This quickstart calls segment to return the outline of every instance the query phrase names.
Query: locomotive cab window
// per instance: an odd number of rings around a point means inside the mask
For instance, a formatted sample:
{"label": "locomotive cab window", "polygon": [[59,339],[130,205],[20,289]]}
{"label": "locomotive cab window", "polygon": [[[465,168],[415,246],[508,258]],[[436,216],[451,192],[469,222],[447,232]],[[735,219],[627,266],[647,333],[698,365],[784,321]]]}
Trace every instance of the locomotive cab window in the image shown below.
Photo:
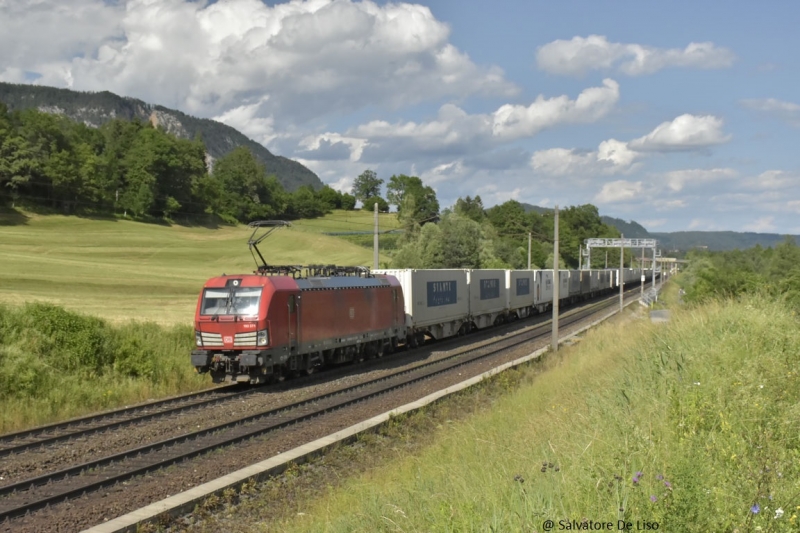
{"label": "locomotive cab window", "polygon": [[209,316],[220,315],[257,315],[258,313],[261,292],[261,288],[232,287],[221,289],[205,289],[201,305],[201,315]]}

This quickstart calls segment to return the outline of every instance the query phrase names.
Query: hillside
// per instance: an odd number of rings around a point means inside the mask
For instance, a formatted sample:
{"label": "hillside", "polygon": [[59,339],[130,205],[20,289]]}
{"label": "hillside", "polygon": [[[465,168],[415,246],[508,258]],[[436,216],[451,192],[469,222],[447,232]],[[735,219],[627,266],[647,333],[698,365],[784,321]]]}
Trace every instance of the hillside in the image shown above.
{"label": "hillside", "polygon": [[95,93],[83,92],[41,86],[0,83],[0,100],[12,110],[35,108],[45,112],[63,115],[91,126],[97,127],[116,118],[131,120],[149,121],[175,135],[187,139],[201,137],[208,153],[214,160],[241,146],[247,146],[265,166],[268,174],[274,174],[285,189],[291,192],[304,185],[310,185],[316,189],[322,188],[323,184],[316,174],[296,161],[273,154],[263,146],[231,127],[213,120],[196,118],[175,110],[147,103],[137,99],[119,96],[107,91]]}
{"label": "hillside", "polygon": [[[191,324],[199,290],[206,279],[223,273],[252,272],[256,267],[246,244],[253,230],[243,226],[224,226],[214,229],[200,227],[168,226],[113,219],[95,220],[71,216],[47,215],[0,210],[0,257],[4,258],[0,272],[0,304],[21,304],[34,301],[41,301],[63,306],[69,310],[99,316],[114,322],[125,322],[130,319],[154,321],[163,324]],[[259,248],[271,264],[305,264],[372,265],[372,251],[337,237],[325,236],[324,231],[358,231],[371,227],[372,213],[337,211],[318,219],[297,221],[292,227],[275,232]],[[385,215],[381,223],[384,228],[392,227],[394,215]]]}
{"label": "hillside", "polygon": [[[668,232],[650,232],[640,224],[635,221],[626,221],[622,219],[606,216],[601,216],[602,222],[617,228],[626,238],[652,238],[657,239],[663,249],[672,251],[685,252],[694,248],[706,248],[711,251],[724,251],[738,249],[746,249],[759,245],[763,247],[773,247],[783,241],[786,236],[779,234],[744,232],[722,231],[690,231]],[[527,212],[533,211],[540,214],[550,213],[553,209],[522,203],[522,205]],[[795,241],[800,243],[800,235],[792,235]]]}

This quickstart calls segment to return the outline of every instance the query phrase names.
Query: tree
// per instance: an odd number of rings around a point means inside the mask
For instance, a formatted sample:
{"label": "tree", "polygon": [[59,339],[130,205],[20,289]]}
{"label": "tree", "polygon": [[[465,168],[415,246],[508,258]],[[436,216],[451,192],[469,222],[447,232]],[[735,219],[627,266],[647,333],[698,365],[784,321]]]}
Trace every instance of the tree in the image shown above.
{"label": "tree", "polygon": [[355,198],[363,202],[369,198],[380,196],[380,190],[384,180],[378,178],[376,173],[371,170],[366,170],[358,176],[354,182],[352,190]]}
{"label": "tree", "polygon": [[328,185],[326,185],[316,193],[319,200],[324,207],[328,211],[335,209],[342,209],[342,193],[334,189]]}
{"label": "tree", "polygon": [[246,147],[239,147],[214,163],[213,179],[219,182],[219,187],[207,184],[204,190],[209,191],[222,190],[222,197],[212,205],[217,213],[231,217],[242,222],[272,218],[287,211],[289,198],[275,177],[267,177],[265,168]]}
{"label": "tree", "polygon": [[454,211],[460,215],[480,223],[486,218],[483,205],[480,196],[476,196],[473,200],[469,195],[464,198],[458,198],[454,207]]}
{"label": "tree", "polygon": [[364,200],[362,209],[368,211],[373,211],[376,203],[378,204],[378,211],[386,214],[389,210],[389,204],[382,197],[376,196]]}
{"label": "tree", "polygon": [[356,203],[356,199],[353,195],[346,193],[342,193],[341,202],[341,208],[345,210],[354,210]]}
{"label": "tree", "polygon": [[396,205],[398,210],[398,216],[401,220],[406,219],[411,219],[421,224],[435,220],[439,213],[439,204],[434,190],[430,186],[425,186],[420,177],[401,175],[392,175],[387,186],[387,198],[390,204]]}
{"label": "tree", "polygon": [[307,185],[299,188],[290,196],[287,214],[293,218],[312,218],[320,216],[324,214],[324,209],[323,205],[316,196],[312,187]]}

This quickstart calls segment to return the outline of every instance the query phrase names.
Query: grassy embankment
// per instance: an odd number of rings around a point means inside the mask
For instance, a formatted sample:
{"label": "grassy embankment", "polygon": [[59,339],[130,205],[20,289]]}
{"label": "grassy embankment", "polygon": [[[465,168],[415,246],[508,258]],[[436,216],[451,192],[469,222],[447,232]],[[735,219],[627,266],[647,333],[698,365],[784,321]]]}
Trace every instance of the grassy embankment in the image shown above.
{"label": "grassy embankment", "polygon": [[[660,523],[660,531],[798,531],[800,508],[800,331],[797,316],[780,303],[751,297],[739,302],[716,302],[692,309],[673,309],[671,322],[652,326],[649,322],[614,321],[588,333],[583,341],[545,362],[548,370],[469,419],[439,428],[430,446],[345,481],[318,499],[293,500],[294,518],[270,526],[281,531],[542,531],[544,520],[574,520],[616,521],[624,520],[644,529],[644,521]],[[269,515],[255,499],[245,504],[249,517]],[[264,524],[233,527],[245,531],[261,530]],[[369,453],[371,437],[360,453]],[[237,523],[245,516],[239,509]]]}
{"label": "grassy embankment", "polygon": [[[195,376],[187,358],[193,342],[192,323],[197,296],[205,279],[222,273],[250,272],[255,268],[246,244],[251,231],[245,227],[171,227],[120,220],[94,220],[53,215],[49,216],[0,212],[0,400],[4,408],[0,414],[0,433],[106,408],[207,387],[210,379]],[[278,230],[260,246],[268,261],[277,264],[331,263],[348,265],[372,263],[372,253],[367,249],[320,233],[330,231],[359,231],[372,220],[372,213],[336,212],[323,218],[295,223],[294,228]],[[380,222],[388,227],[395,218],[389,215]]]}

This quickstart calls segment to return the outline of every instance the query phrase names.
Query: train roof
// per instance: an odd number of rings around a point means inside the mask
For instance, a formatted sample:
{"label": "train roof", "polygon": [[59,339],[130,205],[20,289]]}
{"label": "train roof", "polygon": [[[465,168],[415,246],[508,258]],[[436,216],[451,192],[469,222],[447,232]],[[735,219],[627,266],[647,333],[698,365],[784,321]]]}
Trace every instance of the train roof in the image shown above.
{"label": "train roof", "polygon": [[389,287],[396,284],[391,282],[389,278],[383,277],[364,277],[343,276],[339,277],[321,277],[303,278],[295,280],[299,289],[304,290],[324,289],[345,288]]}

